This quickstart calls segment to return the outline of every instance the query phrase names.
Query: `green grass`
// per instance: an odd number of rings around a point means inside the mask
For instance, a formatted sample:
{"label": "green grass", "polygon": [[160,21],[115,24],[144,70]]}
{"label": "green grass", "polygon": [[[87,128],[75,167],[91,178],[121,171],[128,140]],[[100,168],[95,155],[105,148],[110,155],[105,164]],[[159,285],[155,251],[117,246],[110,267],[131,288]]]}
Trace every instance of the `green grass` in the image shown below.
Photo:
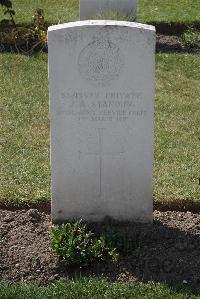
{"label": "green grass", "polygon": [[199,129],[200,117],[199,111],[200,103],[200,83],[199,85],[200,75],[199,71],[200,65],[200,57],[193,55],[168,55],[157,55],[157,82],[156,103],[155,160],[154,193],[156,198],[173,199],[188,199],[186,198],[200,199],[200,187],[198,178],[200,177],[200,161],[199,157],[200,147],[200,127]]}
{"label": "green grass", "polygon": [[154,22],[161,23],[159,22],[170,23],[180,23],[191,24],[195,22],[200,22],[200,0],[175,0],[177,1],[169,0],[151,0],[153,1],[145,0],[138,0],[138,20],[142,22],[147,22],[149,23]]}
{"label": "green grass", "polygon": [[187,30],[181,35],[181,39],[180,39],[184,46],[189,47],[195,47],[195,45],[200,44],[200,31],[196,30],[192,29],[194,28],[190,28]]}
{"label": "green grass", "polygon": [[27,284],[14,284],[10,285],[6,284],[0,284],[0,299],[28,299],[26,298],[42,299],[50,298],[54,299],[58,298],[73,299],[78,299],[82,298],[87,299],[123,299],[140,299],[144,298],[163,299],[168,299],[172,298],[177,299],[194,299],[200,298],[200,288],[187,288],[181,287],[175,290],[163,284],[148,283],[148,284],[140,283],[136,284],[132,283],[123,284],[121,283],[111,283],[105,280],[99,279],[79,279],[81,280],[69,281],[59,283],[51,284],[45,287],[39,287],[35,285]]}
{"label": "green grass", "polygon": [[2,153],[0,158],[1,164],[1,179],[2,187],[0,193],[0,198],[13,199],[17,198],[22,200],[27,198],[32,200],[44,197],[49,197],[49,137],[48,104],[47,58],[47,55],[41,55],[37,58],[10,54],[0,55],[1,76],[0,89],[0,103],[2,119],[1,128],[1,139]]}
{"label": "green grass", "polygon": [[[44,198],[50,198],[49,138],[48,100],[47,55],[43,54],[33,57],[3,53],[0,57],[1,76],[0,89],[0,101],[2,121],[1,126],[1,154],[0,158],[1,170],[1,178],[0,201],[11,201],[15,202],[24,201],[34,202]],[[157,56],[156,77],[156,111],[155,154],[154,195],[156,199],[185,199],[189,198],[200,199],[199,173],[200,165],[199,153],[200,149],[200,133],[199,129],[200,117],[199,111],[200,103],[200,72],[200,58],[196,55],[171,55],[161,54]]]}
{"label": "green grass", "polygon": [[[191,24],[195,22],[200,22],[200,0],[153,0],[152,1],[146,0],[138,0],[138,11],[137,16],[139,22],[149,22],[147,23],[155,22],[182,23]],[[13,0],[13,7],[16,12],[16,22],[31,22],[31,18],[33,14],[33,11],[37,8],[43,8],[45,12],[45,16],[46,20],[50,23],[59,23],[66,22],[79,19],[79,0],[56,0],[58,1],[50,0]],[[0,19],[2,19],[2,14],[0,14]]]}
{"label": "green grass", "polygon": [[[36,8],[40,8],[44,9],[45,20],[49,23],[55,24],[60,23],[65,23],[71,21],[78,20],[79,18],[79,0],[56,0],[58,1],[50,0],[12,0],[13,4],[13,8],[16,12],[16,14],[15,19],[17,23],[28,23],[32,22],[32,15],[33,15]],[[2,19],[4,15],[0,14],[0,19]]]}

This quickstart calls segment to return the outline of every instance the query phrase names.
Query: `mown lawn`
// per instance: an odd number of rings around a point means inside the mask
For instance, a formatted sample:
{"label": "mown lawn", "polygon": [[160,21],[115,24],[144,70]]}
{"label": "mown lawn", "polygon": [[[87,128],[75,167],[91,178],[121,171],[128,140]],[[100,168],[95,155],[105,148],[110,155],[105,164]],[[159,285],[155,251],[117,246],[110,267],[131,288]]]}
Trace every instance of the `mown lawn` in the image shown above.
{"label": "mown lawn", "polygon": [[199,157],[200,149],[200,86],[199,82],[200,78],[200,57],[192,55],[168,55],[165,54],[157,56],[156,93],[156,104],[155,157],[154,194],[156,199],[186,199],[191,198],[196,199],[200,199],[200,187],[199,183],[200,171],[200,161]]}
{"label": "mown lawn", "polygon": [[[40,8],[44,9],[45,20],[49,23],[55,24],[59,23],[63,23],[71,21],[78,20],[79,18],[79,0],[56,0],[58,1],[50,0],[12,0],[13,4],[13,9],[15,10],[16,14],[15,19],[17,23],[28,23],[32,22],[32,16],[34,13],[35,9]],[[3,17],[1,13],[0,18],[1,20]]]}
{"label": "mown lawn", "polygon": [[146,284],[142,283],[129,283],[125,284],[119,283],[111,283],[107,281],[99,279],[81,279],[76,281],[68,281],[61,283],[55,283],[45,287],[40,287],[29,284],[16,284],[12,285],[4,284],[0,284],[0,299],[25,299],[29,298],[40,299],[55,299],[59,298],[72,299],[81,299],[79,298],[90,299],[135,299],[149,298],[158,299],[181,299],[185,298],[190,299],[200,298],[200,288],[184,287],[180,287],[174,290],[166,285],[157,283],[150,283]]}
{"label": "mown lawn", "polygon": [[168,23],[172,23],[191,24],[195,22],[200,22],[200,1],[198,0],[155,0],[150,1],[148,0],[138,0],[138,20],[141,22],[149,22],[147,23],[155,22],[159,23],[161,22]]}
{"label": "mown lawn", "polygon": [[49,165],[49,132],[48,109],[48,92],[47,69],[47,55],[41,55],[37,57],[30,57],[11,54],[2,54],[0,57],[1,75],[0,92],[1,113],[2,117],[1,130],[1,144],[2,148],[1,161],[1,184],[0,199],[26,199],[33,200],[44,197],[49,197],[49,182],[50,178]]}
{"label": "mown lawn", "polygon": [[[0,83],[1,129],[1,153],[0,157],[1,175],[0,201],[9,201],[13,202],[28,201],[32,202],[45,198],[50,199],[49,134],[48,101],[47,55],[43,54],[33,57],[11,54],[1,54],[0,59],[1,76]],[[200,133],[199,129],[200,117],[199,109],[200,105],[200,58],[196,55],[158,54],[157,58],[156,77],[156,104],[155,157],[154,192],[155,200],[166,199],[200,199],[199,171],[200,167],[199,153],[200,149]]]}
{"label": "mown lawn", "polygon": [[[138,0],[138,9],[137,18],[139,22],[147,22],[149,23],[154,22],[183,23],[187,24],[191,24],[195,22],[200,22],[200,0],[175,0],[177,1],[169,0]],[[50,0],[13,0],[13,7],[16,12],[16,22],[31,22],[33,13],[36,8],[43,8],[45,13],[45,18],[48,23],[58,23],[67,22],[79,19],[79,0],[56,0],[58,1]],[[4,16],[0,13],[0,20]]]}

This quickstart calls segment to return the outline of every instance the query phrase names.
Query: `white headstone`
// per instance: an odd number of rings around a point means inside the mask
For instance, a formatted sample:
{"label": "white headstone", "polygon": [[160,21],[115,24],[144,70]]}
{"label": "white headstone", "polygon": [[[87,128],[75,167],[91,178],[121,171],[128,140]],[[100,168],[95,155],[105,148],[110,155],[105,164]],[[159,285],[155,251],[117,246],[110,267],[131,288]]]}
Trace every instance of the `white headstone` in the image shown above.
{"label": "white headstone", "polygon": [[92,18],[96,15],[110,11],[115,12],[128,16],[135,18],[136,16],[136,1],[138,0],[80,0],[80,19],[82,20],[86,20]]}
{"label": "white headstone", "polygon": [[141,222],[152,222],[152,186],[154,87],[155,27],[135,23],[111,21],[82,21],[49,27],[48,35],[49,57],[50,104],[51,122],[51,160],[52,182],[52,218],[54,222],[76,218],[82,218],[86,220],[98,221],[107,216],[120,220],[133,220]]}

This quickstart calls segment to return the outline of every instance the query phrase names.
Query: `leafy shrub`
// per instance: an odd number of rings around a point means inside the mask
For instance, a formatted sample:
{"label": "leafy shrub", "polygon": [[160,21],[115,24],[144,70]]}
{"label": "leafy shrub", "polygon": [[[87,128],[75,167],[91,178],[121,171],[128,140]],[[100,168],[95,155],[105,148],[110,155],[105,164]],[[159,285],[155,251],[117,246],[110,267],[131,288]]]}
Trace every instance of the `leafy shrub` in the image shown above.
{"label": "leafy shrub", "polygon": [[29,25],[25,26],[19,26],[15,25],[14,27],[9,27],[4,30],[0,32],[0,39],[1,51],[7,50],[25,54],[31,54],[37,51],[43,50],[47,50],[47,31],[45,27],[44,12],[43,10],[39,8],[35,10],[33,17],[33,23]]}
{"label": "leafy shrub", "polygon": [[181,42],[182,42],[184,46],[189,47],[195,47],[199,42],[200,44],[200,31],[196,30],[192,27],[189,28],[189,29],[182,34],[181,38]]}
{"label": "leafy shrub", "polygon": [[65,224],[59,225],[52,227],[51,233],[52,241],[52,248],[60,257],[66,264],[71,265],[87,266],[94,262],[99,262],[111,259],[112,261],[116,261],[118,256],[115,248],[107,241],[102,234],[99,238],[95,238],[92,232],[88,230],[86,224],[81,221],[77,221],[69,222]]}

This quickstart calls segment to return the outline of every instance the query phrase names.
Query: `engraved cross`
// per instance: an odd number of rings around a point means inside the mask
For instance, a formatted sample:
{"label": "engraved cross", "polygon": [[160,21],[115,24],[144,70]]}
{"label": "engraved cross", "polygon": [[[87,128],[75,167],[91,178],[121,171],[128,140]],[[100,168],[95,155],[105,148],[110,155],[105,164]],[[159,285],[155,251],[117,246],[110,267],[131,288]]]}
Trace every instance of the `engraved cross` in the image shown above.
{"label": "engraved cross", "polygon": [[103,128],[99,128],[97,129],[98,135],[98,151],[94,152],[88,152],[84,153],[79,150],[79,160],[82,154],[83,155],[93,155],[98,156],[99,160],[99,194],[100,198],[102,194],[102,180],[103,164],[103,160],[104,156],[110,155],[111,156],[117,155],[121,155],[125,153],[125,151],[115,152],[104,152],[103,147],[103,133],[104,129]]}

